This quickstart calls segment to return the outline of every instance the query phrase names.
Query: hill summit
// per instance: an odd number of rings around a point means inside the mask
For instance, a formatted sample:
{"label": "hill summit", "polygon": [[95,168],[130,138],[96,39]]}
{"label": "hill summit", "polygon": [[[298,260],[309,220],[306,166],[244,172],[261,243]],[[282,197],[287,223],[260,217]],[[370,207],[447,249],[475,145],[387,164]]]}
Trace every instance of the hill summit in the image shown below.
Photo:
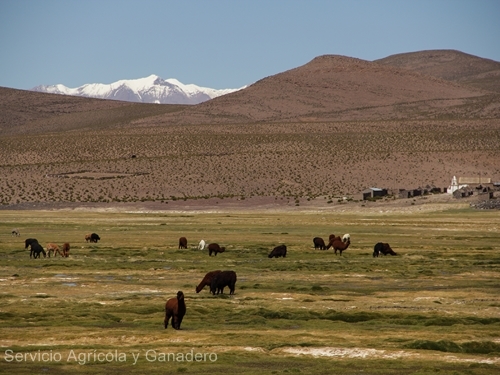
{"label": "hill summit", "polygon": [[[384,64],[338,55],[323,55],[315,58],[307,64],[260,80],[242,90],[210,100],[178,113],[166,115],[163,121],[181,123],[209,123],[215,120],[225,123],[299,121],[327,121],[434,117],[436,112],[443,112],[444,107],[459,107],[487,94],[484,90],[413,71]],[[160,117],[154,121],[162,121]]]}
{"label": "hill summit", "polygon": [[482,89],[500,93],[500,62],[475,56],[454,50],[430,50],[398,54],[374,61],[380,64],[396,67],[418,72],[425,75],[432,76]]}

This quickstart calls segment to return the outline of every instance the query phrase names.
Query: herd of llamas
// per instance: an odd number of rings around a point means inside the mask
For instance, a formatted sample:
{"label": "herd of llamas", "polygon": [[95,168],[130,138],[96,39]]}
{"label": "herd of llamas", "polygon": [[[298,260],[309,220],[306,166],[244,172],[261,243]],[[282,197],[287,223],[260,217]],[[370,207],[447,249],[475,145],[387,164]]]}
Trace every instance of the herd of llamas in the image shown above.
{"label": "herd of llamas", "polygon": [[[207,286],[210,286],[210,292],[214,295],[222,294],[226,285],[230,290],[230,295],[234,294],[235,286],[237,279],[236,271],[230,270],[225,271],[217,270],[207,272],[195,290],[197,294]],[[165,315],[164,324],[165,330],[168,326],[169,320],[173,319],[171,324],[174,329],[179,330],[182,321],[186,312],[186,306],[183,291],[178,291],[177,296],[168,300],[165,306]],[[333,248],[336,255],[338,250],[340,255],[349,247],[351,241],[350,234],[345,234],[342,238],[331,233],[327,246],[321,237],[314,237],[313,242],[315,249],[326,250]],[[225,248],[216,243],[211,243],[207,245],[206,241],[202,239],[197,246],[197,250],[204,250],[206,247],[209,251],[209,256],[225,252]],[[392,249],[388,243],[383,243],[379,242],[374,247],[373,257],[378,257],[380,254],[385,255],[397,255]],[[272,258],[286,257],[287,251],[286,245],[282,244],[273,248],[267,257]],[[186,237],[180,237],[178,249],[187,249],[188,245]]]}
{"label": "herd of llamas", "polygon": [[[210,292],[214,295],[223,294],[225,287],[229,287],[230,295],[234,294],[237,275],[235,271],[231,270],[215,270],[207,273],[196,287],[195,290],[197,294],[206,287],[204,286],[209,286]],[[168,299],[165,305],[165,312],[164,327],[167,328],[170,320],[173,328],[179,330],[186,311],[185,297],[183,291],[178,291],[176,297]],[[50,257],[52,252],[55,258],[58,253],[62,257],[69,257],[70,244],[66,242],[60,247],[54,243],[48,243],[45,250],[39,243],[37,239],[31,238],[25,239],[25,249],[30,248],[30,258],[40,258],[40,254]],[[333,248],[336,255],[338,250],[340,256],[348,248],[351,242],[351,238],[349,234],[345,234],[341,237],[330,234],[327,245],[322,237],[313,237],[313,244],[315,249],[326,250]],[[207,243],[202,238],[197,247],[198,251],[208,249],[209,256],[215,255],[225,252],[225,247],[221,247],[218,243]],[[374,246],[373,257],[378,257],[380,254],[384,255],[398,255],[392,249],[388,243],[379,242]],[[287,249],[286,245],[282,244],[273,248],[267,257],[272,258],[286,257],[287,253]],[[85,235],[85,242],[97,243],[101,237],[95,233],[90,233]],[[178,249],[188,249],[188,242],[186,237],[180,237],[178,243]],[[17,228],[12,230],[12,235],[20,236],[20,232]]]}

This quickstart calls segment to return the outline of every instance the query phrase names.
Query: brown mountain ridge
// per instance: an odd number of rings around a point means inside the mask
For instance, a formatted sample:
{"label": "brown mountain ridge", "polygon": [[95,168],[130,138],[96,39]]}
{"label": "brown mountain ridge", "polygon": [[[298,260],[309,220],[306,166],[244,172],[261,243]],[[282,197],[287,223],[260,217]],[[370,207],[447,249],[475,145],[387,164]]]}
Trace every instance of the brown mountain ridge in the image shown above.
{"label": "brown mountain ridge", "polygon": [[374,120],[405,118],[413,119],[428,118],[461,108],[464,112],[464,106],[474,106],[488,97],[487,92],[478,88],[460,84],[436,77],[393,66],[338,55],[324,55],[316,58],[302,66],[258,81],[244,90],[220,97],[193,107],[186,108],[184,111],[155,119],[160,122],[164,121],[178,123],[212,123],[216,117],[218,122],[231,123],[298,121]]}
{"label": "brown mountain ridge", "polygon": [[321,56],[300,67],[262,79],[245,89],[195,106],[179,106],[131,103],[55,95],[0,88],[0,203],[5,207],[41,202],[47,204],[89,202],[167,202],[236,198],[243,204],[256,197],[299,204],[310,201],[335,202],[341,196],[352,196],[371,186],[393,189],[434,185],[442,188],[448,185],[452,176],[486,176],[500,182],[500,94],[472,84],[464,78],[488,73],[490,68],[476,69],[470,75],[455,51],[438,51],[439,59],[434,64],[444,72],[454,70],[455,81],[420,71],[422,54],[394,58],[405,63],[372,62],[336,55]]}
{"label": "brown mountain ridge", "polygon": [[393,55],[382,59],[376,60],[377,63],[418,72],[423,74],[490,91],[500,93],[500,62],[475,56],[454,50],[431,50]]}

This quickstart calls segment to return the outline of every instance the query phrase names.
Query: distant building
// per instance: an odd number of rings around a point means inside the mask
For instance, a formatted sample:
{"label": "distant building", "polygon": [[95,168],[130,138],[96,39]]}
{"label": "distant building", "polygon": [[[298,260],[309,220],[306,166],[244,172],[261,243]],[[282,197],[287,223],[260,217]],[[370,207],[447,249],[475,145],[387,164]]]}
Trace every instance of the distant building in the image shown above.
{"label": "distant building", "polygon": [[471,188],[475,188],[478,190],[489,190],[495,187],[490,178],[484,177],[459,177],[457,183],[457,177],[453,176],[451,183],[446,192],[452,194],[456,191],[461,189],[470,187]]}
{"label": "distant building", "polygon": [[467,184],[463,184],[459,185],[459,184],[457,181],[457,180],[456,176],[453,176],[451,183],[451,184],[447,189],[447,193],[452,194],[456,191],[460,189],[464,188],[468,186]]}
{"label": "distant building", "polygon": [[366,200],[371,198],[380,197],[386,196],[388,193],[387,189],[375,188],[376,187],[371,187],[363,191],[363,200]]}
{"label": "distant building", "polygon": [[415,189],[399,189],[398,193],[398,197],[401,198],[411,198],[424,195],[435,194],[441,193],[441,188],[433,186],[428,185],[424,188],[419,187]]}
{"label": "distant building", "polygon": [[456,190],[452,193],[455,198],[465,198],[470,196],[474,194],[474,189],[470,187],[467,185],[464,186],[460,188],[461,189]]}
{"label": "distant building", "polygon": [[470,184],[474,185],[485,184],[491,184],[491,178],[481,177],[459,177],[458,182],[460,184],[466,184],[470,185]]}

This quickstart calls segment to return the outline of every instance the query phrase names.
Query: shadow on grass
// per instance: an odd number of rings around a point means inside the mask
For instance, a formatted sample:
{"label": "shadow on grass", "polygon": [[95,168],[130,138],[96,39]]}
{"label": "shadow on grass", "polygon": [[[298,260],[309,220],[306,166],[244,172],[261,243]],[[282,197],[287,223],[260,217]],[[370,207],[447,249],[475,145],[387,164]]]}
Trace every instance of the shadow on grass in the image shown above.
{"label": "shadow on grass", "polygon": [[443,340],[438,341],[418,340],[404,346],[407,348],[414,349],[432,350],[444,352],[478,354],[489,354],[493,353],[500,354],[500,344],[489,341],[477,342],[479,341],[465,342],[459,344],[451,341]]}

